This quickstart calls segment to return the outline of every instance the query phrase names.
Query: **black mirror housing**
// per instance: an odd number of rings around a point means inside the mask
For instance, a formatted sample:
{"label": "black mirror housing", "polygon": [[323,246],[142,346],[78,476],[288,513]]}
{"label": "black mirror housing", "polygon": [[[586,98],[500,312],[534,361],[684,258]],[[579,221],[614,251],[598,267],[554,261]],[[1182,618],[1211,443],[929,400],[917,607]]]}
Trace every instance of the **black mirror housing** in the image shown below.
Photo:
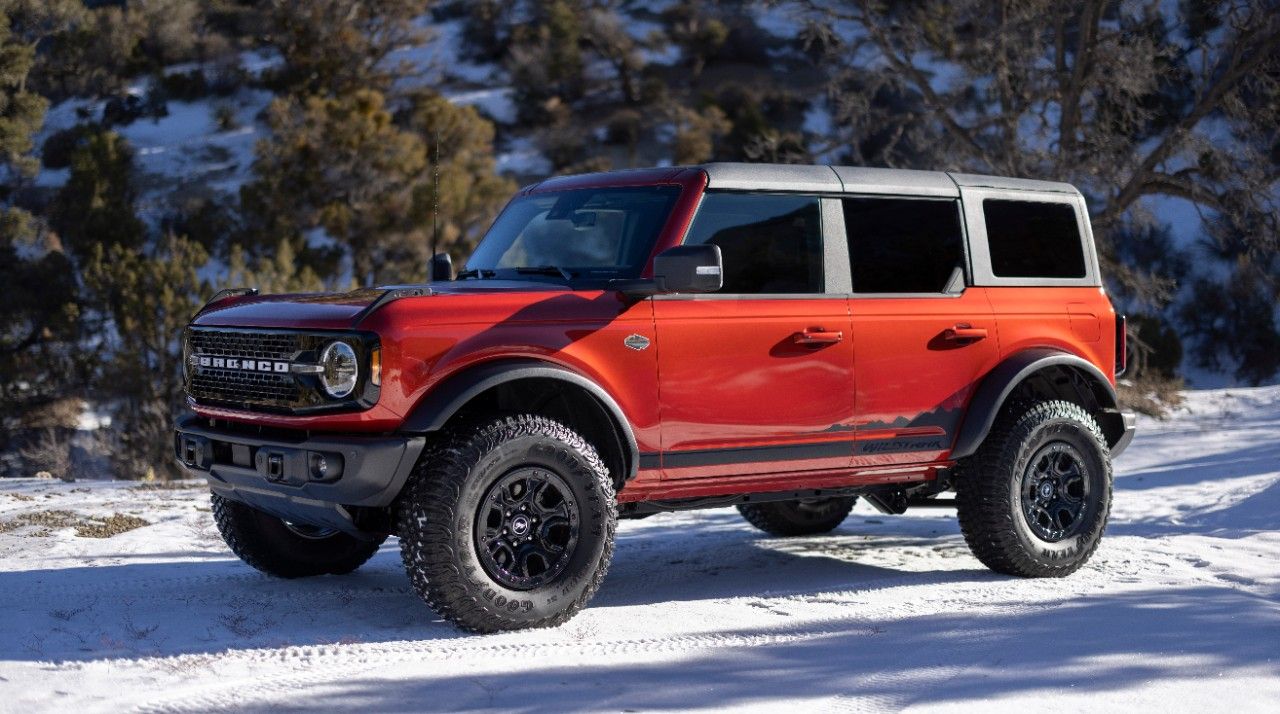
{"label": "black mirror housing", "polygon": [[653,272],[657,290],[662,293],[702,293],[718,291],[723,285],[723,264],[720,246],[703,244],[678,246],[668,249],[655,257]]}
{"label": "black mirror housing", "polygon": [[451,256],[447,253],[437,253],[432,256],[429,262],[428,271],[429,282],[445,282],[453,280],[453,269]]}

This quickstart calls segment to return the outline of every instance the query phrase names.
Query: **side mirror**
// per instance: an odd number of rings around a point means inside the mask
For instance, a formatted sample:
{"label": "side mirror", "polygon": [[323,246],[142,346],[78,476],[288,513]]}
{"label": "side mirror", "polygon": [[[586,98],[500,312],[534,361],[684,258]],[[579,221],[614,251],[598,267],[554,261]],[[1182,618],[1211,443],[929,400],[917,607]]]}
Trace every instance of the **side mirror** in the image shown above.
{"label": "side mirror", "polygon": [[654,257],[653,279],[621,279],[612,281],[611,286],[635,300],[656,294],[669,293],[693,293],[714,292],[723,286],[722,254],[718,245],[684,245],[668,249]]}
{"label": "side mirror", "polygon": [[654,258],[654,280],[659,293],[699,293],[719,291],[723,284],[723,268],[721,251],[718,245],[679,245],[664,251]]}
{"label": "side mirror", "polygon": [[428,269],[428,274],[429,282],[445,282],[453,280],[453,272],[451,256],[447,253],[436,253],[430,258]]}

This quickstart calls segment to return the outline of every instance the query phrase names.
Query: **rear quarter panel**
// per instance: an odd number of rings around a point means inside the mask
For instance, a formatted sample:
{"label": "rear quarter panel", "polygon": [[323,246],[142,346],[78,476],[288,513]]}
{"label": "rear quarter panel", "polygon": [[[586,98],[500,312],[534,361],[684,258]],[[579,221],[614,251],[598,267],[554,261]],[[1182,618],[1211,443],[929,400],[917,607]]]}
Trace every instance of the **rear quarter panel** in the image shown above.
{"label": "rear quarter panel", "polygon": [[997,324],[1000,350],[1002,359],[1032,347],[1052,347],[1077,355],[1094,364],[1114,383],[1115,312],[1103,289],[1098,287],[986,287]]}

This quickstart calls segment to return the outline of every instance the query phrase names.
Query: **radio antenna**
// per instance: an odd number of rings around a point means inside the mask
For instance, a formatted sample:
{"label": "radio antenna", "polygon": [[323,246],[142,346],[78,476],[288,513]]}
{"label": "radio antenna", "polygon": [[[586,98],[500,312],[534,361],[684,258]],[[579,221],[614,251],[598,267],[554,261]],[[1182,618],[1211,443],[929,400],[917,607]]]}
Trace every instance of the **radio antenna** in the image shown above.
{"label": "radio antenna", "polygon": [[433,227],[432,250],[433,257],[438,254],[439,242],[439,210],[440,176],[439,168],[440,164],[440,131],[437,125],[435,136],[435,156],[433,164],[434,177],[433,200]]}

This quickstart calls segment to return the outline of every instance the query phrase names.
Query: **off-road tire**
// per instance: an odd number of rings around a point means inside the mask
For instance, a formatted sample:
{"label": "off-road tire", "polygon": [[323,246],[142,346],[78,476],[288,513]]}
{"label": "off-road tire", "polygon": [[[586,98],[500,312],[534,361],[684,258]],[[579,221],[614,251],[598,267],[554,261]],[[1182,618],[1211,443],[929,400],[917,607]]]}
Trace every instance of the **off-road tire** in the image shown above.
{"label": "off-road tire", "polygon": [[839,526],[846,518],[857,501],[856,497],[833,497],[825,499],[812,499],[744,504],[736,506],[738,510],[747,521],[760,530],[775,536],[786,537],[827,533]]}
{"label": "off-road tire", "polygon": [[365,541],[341,532],[334,532],[323,537],[305,537],[292,530],[280,519],[236,501],[212,493],[212,512],[220,534],[233,553],[250,566],[266,574],[283,578],[297,578],[328,574],[341,575],[356,570],[374,555],[386,537]]}
{"label": "off-road tire", "polygon": [[[399,535],[403,562],[416,592],[437,614],[465,630],[482,633],[555,626],[567,621],[591,599],[607,572],[613,549],[617,518],[614,487],[606,466],[593,446],[566,425],[537,415],[514,415],[447,430],[421,458],[399,505]],[[562,501],[577,512],[576,542],[565,550],[563,570],[541,585],[519,588],[505,586],[483,561],[477,534],[489,526],[480,523],[482,513],[493,513],[490,499],[497,500],[493,489],[505,479],[528,470],[553,474],[570,493]]]}
{"label": "off-road tire", "polygon": [[[995,572],[1026,577],[1063,577],[1075,571],[1087,562],[1097,548],[1107,524],[1112,494],[1112,469],[1108,447],[1097,421],[1079,405],[1062,400],[1039,401],[1016,399],[1002,409],[985,441],[972,456],[958,461],[954,474],[959,525],[972,553],[983,563]],[[1037,536],[1023,511],[1024,476],[1032,466],[1031,460],[1047,447],[1062,448],[1063,443],[1080,456],[1087,492],[1081,499],[1084,504],[1073,533],[1054,543]]]}

